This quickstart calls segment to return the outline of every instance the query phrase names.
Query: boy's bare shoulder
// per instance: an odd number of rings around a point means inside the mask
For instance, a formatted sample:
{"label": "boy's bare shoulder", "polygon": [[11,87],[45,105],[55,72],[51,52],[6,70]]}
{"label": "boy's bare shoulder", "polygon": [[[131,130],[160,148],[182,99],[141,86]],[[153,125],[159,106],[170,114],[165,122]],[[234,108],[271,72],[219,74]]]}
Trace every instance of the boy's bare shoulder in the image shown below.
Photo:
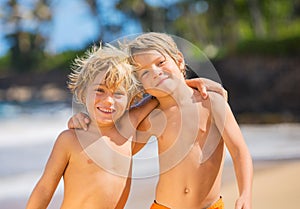
{"label": "boy's bare shoulder", "polygon": [[67,129],[63,131],[59,134],[59,135],[57,139],[57,143],[58,142],[65,144],[68,144],[73,143],[79,140],[77,140],[77,135],[75,129]]}
{"label": "boy's bare shoulder", "polygon": [[225,121],[229,108],[229,106],[227,102],[223,96],[219,94],[214,92],[210,92],[209,94],[209,98],[211,109],[211,113],[214,121],[218,127],[224,127]]}
{"label": "boy's bare shoulder", "polygon": [[211,91],[208,91],[209,99],[213,102],[226,102],[225,98],[221,95],[219,93]]}
{"label": "boy's bare shoulder", "polygon": [[59,135],[59,137],[65,138],[68,139],[75,139],[76,137],[75,129],[65,129],[67,130],[63,130]]}
{"label": "boy's bare shoulder", "polygon": [[201,118],[200,123],[200,127],[203,131],[207,131],[208,125],[212,122],[212,118],[216,123],[215,119],[216,119],[224,121],[224,118],[226,110],[226,105],[227,103],[223,96],[215,92],[208,91],[208,98],[204,99],[200,96],[197,97],[197,102],[200,107],[200,114]]}
{"label": "boy's bare shoulder", "polygon": [[208,95],[209,95],[208,99],[207,99],[210,105],[211,110],[214,111],[221,111],[226,109],[227,103],[227,102],[223,96],[215,92],[209,92]]}
{"label": "boy's bare shoulder", "polygon": [[223,107],[225,103],[227,103],[223,96],[215,92],[209,91],[208,93],[208,97],[207,99],[203,99],[200,95],[198,101],[198,102],[203,108],[208,110],[210,111],[214,109],[217,106],[221,104]]}

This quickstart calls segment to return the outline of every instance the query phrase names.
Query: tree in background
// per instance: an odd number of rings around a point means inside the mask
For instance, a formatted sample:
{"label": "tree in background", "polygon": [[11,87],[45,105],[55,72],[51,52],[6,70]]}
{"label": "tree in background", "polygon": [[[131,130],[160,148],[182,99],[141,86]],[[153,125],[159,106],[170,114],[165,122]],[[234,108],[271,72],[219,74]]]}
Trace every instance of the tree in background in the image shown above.
{"label": "tree in background", "polygon": [[48,0],[38,0],[31,2],[22,1],[22,3],[15,0],[8,0],[5,5],[5,9],[1,7],[1,21],[4,26],[5,30],[5,37],[11,45],[9,50],[11,66],[15,71],[20,72],[24,72],[32,69],[43,56],[44,52],[45,45],[48,37],[47,34],[49,34],[49,26],[52,18],[51,11]]}
{"label": "tree in background", "polygon": [[[102,41],[107,42],[122,36],[142,31],[147,32],[152,31],[165,32],[185,38],[198,46],[211,58],[224,54],[245,42],[249,41],[250,44],[246,44],[245,51],[256,51],[248,48],[255,42],[257,47],[264,49],[270,47],[269,51],[280,51],[285,42],[275,49],[271,43],[266,47],[260,47],[265,42],[281,40],[298,37],[289,44],[296,49],[295,45],[300,36],[300,0],[289,0],[285,1],[279,0],[113,0],[109,1],[103,0],[78,0],[87,4],[97,25],[98,35],[94,42]],[[10,42],[9,56],[11,63],[10,67],[19,72],[30,70],[44,58],[44,51],[49,37],[53,14],[51,3],[55,4],[53,0],[6,0],[4,7],[0,9],[0,23],[4,30],[6,40]],[[285,52],[291,51],[289,47]]]}
{"label": "tree in background", "polygon": [[131,18],[139,20],[144,32],[153,31],[166,32],[183,37],[200,46],[211,57],[215,56],[217,51],[230,49],[236,47],[241,41],[254,40],[278,40],[296,36],[300,36],[299,0],[289,0],[285,1],[279,0],[179,0],[175,1],[167,0],[154,1],[146,0],[120,0],[115,7]]}
{"label": "tree in background", "polygon": [[98,35],[95,41],[102,42],[100,41],[107,42],[112,41],[117,38],[121,36],[127,35],[128,32],[128,28],[132,27],[133,24],[135,24],[133,20],[125,15],[123,11],[117,10],[115,6],[118,2],[118,0],[107,1],[101,0],[83,0],[89,7],[92,15],[97,25]]}

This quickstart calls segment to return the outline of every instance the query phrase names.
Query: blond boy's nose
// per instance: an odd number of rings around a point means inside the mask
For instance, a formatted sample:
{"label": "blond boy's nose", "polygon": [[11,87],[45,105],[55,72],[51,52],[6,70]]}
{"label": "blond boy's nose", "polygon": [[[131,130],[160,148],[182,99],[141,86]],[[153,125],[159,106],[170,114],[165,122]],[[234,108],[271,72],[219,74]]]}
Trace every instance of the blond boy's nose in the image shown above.
{"label": "blond boy's nose", "polygon": [[112,104],[114,103],[114,98],[113,97],[109,95],[110,96],[106,96],[106,98],[104,100],[105,103]]}

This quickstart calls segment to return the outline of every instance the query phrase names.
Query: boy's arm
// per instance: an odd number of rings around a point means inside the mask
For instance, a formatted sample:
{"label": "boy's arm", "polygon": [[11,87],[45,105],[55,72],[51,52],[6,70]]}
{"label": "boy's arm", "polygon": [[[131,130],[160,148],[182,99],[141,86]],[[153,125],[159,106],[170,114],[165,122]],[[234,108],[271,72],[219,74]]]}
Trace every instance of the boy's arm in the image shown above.
{"label": "boy's arm", "polygon": [[[185,80],[188,86],[192,88],[196,88],[201,94],[204,100],[205,99],[209,96],[208,95],[207,91],[210,91],[215,92],[223,96],[227,102],[227,91],[218,83],[209,79],[203,78],[193,78],[195,79],[191,79]],[[87,130],[88,126],[90,122],[89,116],[85,113],[79,112],[70,118],[68,122],[68,128],[73,129],[75,129],[74,128]],[[142,115],[136,120],[139,121],[139,122],[146,116]],[[150,98],[146,98],[140,105],[145,103],[145,101]],[[138,107],[138,105],[136,105],[132,108],[134,108]],[[144,113],[147,113],[148,110],[146,109]],[[151,105],[147,107],[151,108],[150,109],[152,108]]]}
{"label": "boy's arm", "polygon": [[132,155],[134,155],[142,149],[146,144],[151,136],[150,132],[147,132],[149,125],[148,117],[141,122],[137,128],[136,134],[136,138],[133,142],[132,145]]}
{"label": "boy's arm", "polygon": [[70,118],[68,122],[68,128],[71,129],[82,129],[86,131],[87,131],[89,123],[91,122],[89,117],[86,113],[80,112],[78,113],[77,113]]}
{"label": "boy's arm", "polygon": [[[141,121],[158,105],[158,103],[157,99],[156,99],[151,96],[144,97],[141,101],[130,108],[129,112],[127,112],[124,118],[129,119],[130,117],[130,121],[134,128],[136,128]],[[90,118],[89,117],[86,113],[80,112],[74,115],[69,119],[68,124],[68,128],[71,129],[82,129],[87,130],[90,122]]]}
{"label": "boy's arm", "polygon": [[223,98],[216,94],[210,94],[211,104],[212,105],[213,117],[218,128],[222,135],[224,141],[233,161],[235,171],[239,190],[239,197],[236,202],[235,209],[251,209],[252,201],[252,191],[253,169],[252,159],[248,149],[241,131],[237,122],[227,102],[225,102]]}
{"label": "boy's arm", "polygon": [[134,144],[133,143],[133,148],[132,153],[135,154],[143,148],[148,141],[151,136],[155,136],[158,137],[162,134],[165,129],[167,122],[165,115],[162,111],[158,109],[154,109],[139,125],[137,129],[136,136],[136,140]]}
{"label": "boy's arm", "polygon": [[133,124],[134,128],[137,128],[140,123],[159,105],[158,101],[155,97],[149,96],[144,97],[139,103],[135,105],[130,108],[129,113],[130,120]]}
{"label": "boy's arm", "polygon": [[223,96],[227,102],[228,98],[227,92],[222,86],[222,85],[212,80],[204,78],[192,78],[194,79],[189,79],[185,80],[186,84],[190,87],[192,88],[196,88],[201,94],[204,100],[205,99],[209,96],[208,95],[207,91],[210,91],[215,92]]}
{"label": "boy's arm", "polygon": [[146,144],[150,137],[149,132],[145,131],[143,131],[147,129],[148,121],[148,117],[158,104],[158,103],[157,99],[151,96],[146,96],[148,97],[143,98],[139,103],[133,106],[131,106],[130,110],[125,113],[124,114],[121,119],[118,123],[117,126],[121,128],[118,129],[123,136],[127,137],[132,136],[134,132],[135,134],[132,145],[132,153],[134,154],[140,150]]}
{"label": "boy's arm", "polygon": [[66,131],[62,133],[57,139],[55,143],[43,173],[40,179],[35,187],[32,192],[27,204],[26,209],[42,209],[42,208],[46,209],[52,197],[63,174],[68,163],[69,156],[67,148],[68,148],[67,144],[69,140],[65,139],[73,136],[69,133],[67,133],[71,131]]}

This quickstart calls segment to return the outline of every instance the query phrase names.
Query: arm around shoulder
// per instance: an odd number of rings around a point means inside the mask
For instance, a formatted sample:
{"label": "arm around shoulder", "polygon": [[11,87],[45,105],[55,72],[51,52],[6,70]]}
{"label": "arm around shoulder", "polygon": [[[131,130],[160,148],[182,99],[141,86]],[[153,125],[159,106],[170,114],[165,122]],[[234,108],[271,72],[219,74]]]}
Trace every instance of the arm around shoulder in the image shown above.
{"label": "arm around shoulder", "polygon": [[131,121],[134,121],[134,124],[132,124],[136,127],[154,110],[158,105],[159,104],[157,99],[151,96],[148,96],[144,98],[139,103],[135,105],[129,110],[129,114]]}

